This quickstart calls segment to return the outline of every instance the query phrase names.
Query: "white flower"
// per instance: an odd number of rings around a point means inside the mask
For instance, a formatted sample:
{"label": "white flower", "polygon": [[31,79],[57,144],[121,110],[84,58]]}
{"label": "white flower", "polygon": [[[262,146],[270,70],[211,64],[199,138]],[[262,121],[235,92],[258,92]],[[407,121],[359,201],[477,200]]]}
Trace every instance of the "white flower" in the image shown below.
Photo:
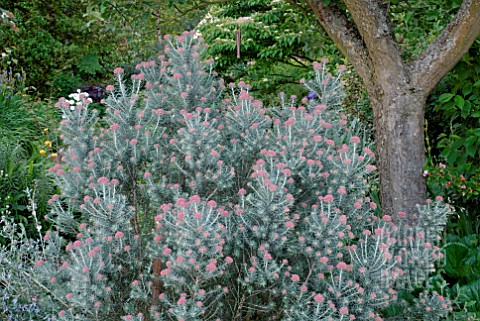
{"label": "white flower", "polygon": [[[81,92],[81,90],[79,89],[77,89],[77,93],[73,93],[68,96],[69,97],[74,99],[75,101],[79,102],[83,99],[81,97],[85,98],[90,96],[89,95],[89,94],[85,92]],[[73,102],[70,103],[73,104]]]}
{"label": "white flower", "polygon": [[78,94],[73,93],[72,95],[71,93],[68,97],[72,98],[77,101],[78,101],[80,100],[79,95],[80,94]]}

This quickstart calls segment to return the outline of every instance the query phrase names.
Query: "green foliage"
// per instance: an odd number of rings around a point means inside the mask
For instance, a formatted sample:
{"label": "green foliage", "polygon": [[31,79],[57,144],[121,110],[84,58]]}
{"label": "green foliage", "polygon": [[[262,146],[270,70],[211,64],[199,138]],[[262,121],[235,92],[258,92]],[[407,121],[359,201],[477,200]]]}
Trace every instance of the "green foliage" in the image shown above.
{"label": "green foliage", "polygon": [[77,75],[72,72],[63,72],[65,73],[60,73],[55,79],[53,83],[54,88],[55,88],[57,93],[56,96],[65,97],[69,94],[82,82],[82,78],[78,75]]}
{"label": "green foliage", "polygon": [[[42,156],[38,147],[42,143],[37,140],[45,134],[44,128],[54,117],[45,104],[34,104],[24,92],[24,76],[17,74],[13,74],[10,70],[0,74],[0,190],[0,214],[13,218],[16,223],[22,223],[30,236],[37,234],[36,224],[31,218],[31,213],[27,208],[29,201],[25,191],[27,187],[38,191],[35,195],[38,207],[37,211],[42,218],[48,211],[47,201],[54,188],[52,181],[46,170],[49,163],[45,156]],[[9,241],[0,237],[0,243],[4,244]]]}
{"label": "green foliage", "polygon": [[[38,235],[36,229],[37,225],[27,207],[29,201],[25,191],[27,187],[36,189],[36,195],[38,203],[38,213],[44,215],[48,212],[47,203],[49,193],[53,192],[51,179],[46,174],[46,169],[44,163],[38,155],[30,155],[23,153],[17,148],[10,146],[3,146],[0,152],[0,214],[13,218],[15,222],[23,224],[29,236],[33,237]],[[10,241],[0,237],[0,243],[4,244]],[[39,218],[39,224],[47,227],[43,219]]]}
{"label": "green foliage", "polygon": [[446,289],[449,293],[450,297],[455,298],[457,304],[462,307],[467,311],[475,313],[476,317],[480,317],[480,236],[476,234],[461,237],[453,234],[448,234],[445,240],[446,263],[443,269],[443,277],[448,281],[449,285]]}
{"label": "green foliage", "polygon": [[138,1],[124,0],[111,1],[105,0],[83,0],[80,2],[86,5],[86,16],[88,20],[87,25],[99,24],[110,30],[124,34],[131,41],[136,41],[140,38],[153,40],[163,34],[172,33],[178,34],[182,32],[186,29],[193,29],[196,24],[200,21],[206,11],[207,5],[203,5],[190,4],[185,7],[182,5],[187,3],[178,3],[180,6],[172,6],[173,3],[165,3],[165,1],[145,0],[136,0]]}
{"label": "green foliage", "polygon": [[395,37],[403,52],[405,59],[413,59],[419,55],[441,32],[446,25],[451,20],[461,4],[461,0],[395,0],[389,1],[390,9],[390,16],[392,21],[395,26],[394,33]]}
{"label": "green foliage", "polygon": [[[233,1],[211,8],[206,18],[199,24],[198,28],[209,45],[207,55],[215,59],[215,68],[228,82],[234,79],[242,79],[248,83],[252,84],[257,96],[267,101],[273,101],[272,93],[280,91],[308,94],[299,83],[301,78],[312,78],[311,63],[323,57],[329,57],[335,63],[342,63],[338,51],[331,40],[324,33],[318,22],[312,14],[305,15],[289,4],[283,1],[259,0]],[[237,59],[236,38],[236,31],[241,29],[241,57]]]}
{"label": "green foliage", "polygon": [[110,73],[118,64],[123,65],[149,56],[152,51],[152,37],[139,37],[134,32],[127,33],[108,26],[96,24],[91,24],[87,27],[88,17],[83,17],[87,9],[87,3],[64,0],[59,1],[27,0],[14,1],[8,0],[1,3],[3,8],[12,12],[15,16],[17,22],[18,32],[11,30],[4,30],[0,35],[0,43],[11,52],[11,56],[17,61],[17,69],[23,69],[28,76],[27,85],[35,87],[38,93],[42,96],[47,92],[56,97],[70,93],[85,83],[105,83],[110,77]]}
{"label": "green foliage", "polygon": [[449,295],[456,303],[456,309],[466,314],[462,320],[467,319],[467,313],[473,313],[480,319],[480,301],[478,296],[480,281],[480,253],[479,249],[480,221],[479,205],[480,181],[480,164],[478,150],[480,142],[480,84],[478,80],[480,76],[480,59],[478,55],[480,48],[480,43],[478,40],[455,68],[437,87],[429,99],[427,106],[427,132],[428,160],[426,168],[428,171],[427,186],[431,194],[443,195],[456,208],[457,214],[451,217],[448,225],[445,249],[446,253],[446,264],[442,275],[447,280]]}
{"label": "green foliage", "polygon": [[364,88],[362,81],[351,67],[346,73],[343,79],[345,83],[345,89],[346,95],[343,105],[346,113],[353,116],[357,118],[364,124],[369,128],[372,129],[372,136],[374,123],[373,111],[370,107],[370,100],[366,91]]}
{"label": "green foliage", "polygon": [[83,57],[82,57],[78,63],[78,67],[79,71],[85,74],[94,75],[99,72],[101,72],[103,69],[99,61],[100,57],[97,55],[88,55]]}
{"label": "green foliage", "polygon": [[[478,224],[479,214],[478,210],[480,187],[480,161],[478,147],[480,143],[480,80],[480,41],[475,44],[469,52],[455,68],[442,82],[430,98],[428,106],[428,133],[430,148],[430,161],[427,167],[429,171],[429,187],[433,193],[438,193],[450,198],[451,202],[459,209],[463,208],[471,220],[470,225]],[[478,228],[472,232],[479,233]]]}
{"label": "green foliage", "polygon": [[[45,228],[48,226],[42,217],[48,213],[48,206],[47,202],[50,194],[54,192],[54,187],[52,178],[48,174],[46,169],[50,162],[44,157],[40,155],[34,144],[17,145],[14,141],[7,144],[3,140],[0,150],[0,214],[13,218],[15,222],[23,224],[29,236],[33,237],[37,234],[37,224],[28,209],[29,200],[25,190],[27,188],[35,189],[35,196],[37,203],[37,208],[39,223]],[[5,244],[8,240],[0,238],[0,243]]]}

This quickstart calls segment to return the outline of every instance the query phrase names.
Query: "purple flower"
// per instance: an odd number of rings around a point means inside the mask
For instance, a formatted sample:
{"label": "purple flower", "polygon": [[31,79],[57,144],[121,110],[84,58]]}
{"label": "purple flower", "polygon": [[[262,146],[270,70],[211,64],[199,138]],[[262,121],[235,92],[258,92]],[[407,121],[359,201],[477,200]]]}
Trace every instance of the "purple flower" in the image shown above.
{"label": "purple flower", "polygon": [[307,99],[311,100],[312,99],[313,99],[317,96],[315,92],[311,92],[307,95]]}

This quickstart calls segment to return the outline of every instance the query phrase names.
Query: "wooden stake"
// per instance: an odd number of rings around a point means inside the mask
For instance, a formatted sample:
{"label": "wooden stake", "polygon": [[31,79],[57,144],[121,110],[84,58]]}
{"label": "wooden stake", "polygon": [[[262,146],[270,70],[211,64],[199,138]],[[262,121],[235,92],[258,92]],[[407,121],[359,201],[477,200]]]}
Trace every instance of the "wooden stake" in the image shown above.
{"label": "wooden stake", "polygon": [[153,260],[153,283],[152,294],[153,300],[152,300],[154,305],[158,303],[159,297],[162,291],[163,287],[161,280],[159,279],[162,265],[162,264],[160,260],[161,259],[155,258]]}
{"label": "wooden stake", "polygon": [[239,60],[241,56],[240,52],[241,40],[241,30],[239,29],[237,29],[236,34],[236,43],[237,53],[237,57]]}

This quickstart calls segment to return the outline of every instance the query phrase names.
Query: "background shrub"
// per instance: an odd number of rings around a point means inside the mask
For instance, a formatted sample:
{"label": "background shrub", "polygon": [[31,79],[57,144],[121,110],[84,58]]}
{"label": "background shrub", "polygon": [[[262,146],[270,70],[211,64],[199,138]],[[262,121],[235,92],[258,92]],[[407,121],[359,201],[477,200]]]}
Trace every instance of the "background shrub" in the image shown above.
{"label": "background shrub", "polygon": [[[51,142],[54,138],[54,131],[49,131],[48,127],[55,128],[52,123],[57,122],[56,114],[43,103],[36,103],[26,93],[25,74],[14,73],[10,67],[12,59],[8,53],[0,62],[0,210],[2,214],[13,217],[17,223],[22,224],[26,229],[30,237],[37,235],[37,226],[27,208],[29,201],[25,192],[26,188],[35,189],[35,199],[37,203],[37,209],[40,218],[47,214],[49,210],[47,202],[54,190],[53,179],[47,172],[47,168],[51,166],[52,158],[55,146]],[[0,243],[5,244],[9,241],[0,236]],[[47,225],[44,220],[40,219],[41,223],[46,229]]]}
{"label": "background shrub", "polygon": [[[2,8],[9,11],[14,15],[18,32],[10,29],[3,30],[0,34],[3,50],[8,49],[16,62],[17,73],[22,69],[28,75],[27,86],[35,88],[37,94],[44,98],[66,96],[81,86],[88,84],[103,83],[107,81],[109,71],[113,69],[114,64],[128,64],[136,60],[148,58],[148,51],[153,49],[154,39],[150,38],[137,38],[127,39],[130,35],[117,30],[112,30],[96,24],[87,25],[87,20],[83,16],[87,10],[87,2],[22,0],[18,1],[2,1]],[[131,46],[135,42],[135,48],[144,47],[143,51],[133,50]]]}
{"label": "background shrub", "polygon": [[433,193],[441,194],[450,199],[452,203],[467,218],[470,223],[463,226],[459,232],[463,234],[479,233],[478,197],[480,190],[479,182],[480,178],[478,155],[478,146],[480,142],[480,83],[479,79],[480,71],[480,44],[478,40],[472,47],[469,52],[442,83],[435,95],[432,96],[429,106],[432,110],[430,114],[428,133],[430,139],[431,155],[431,160],[428,165],[430,185]]}

